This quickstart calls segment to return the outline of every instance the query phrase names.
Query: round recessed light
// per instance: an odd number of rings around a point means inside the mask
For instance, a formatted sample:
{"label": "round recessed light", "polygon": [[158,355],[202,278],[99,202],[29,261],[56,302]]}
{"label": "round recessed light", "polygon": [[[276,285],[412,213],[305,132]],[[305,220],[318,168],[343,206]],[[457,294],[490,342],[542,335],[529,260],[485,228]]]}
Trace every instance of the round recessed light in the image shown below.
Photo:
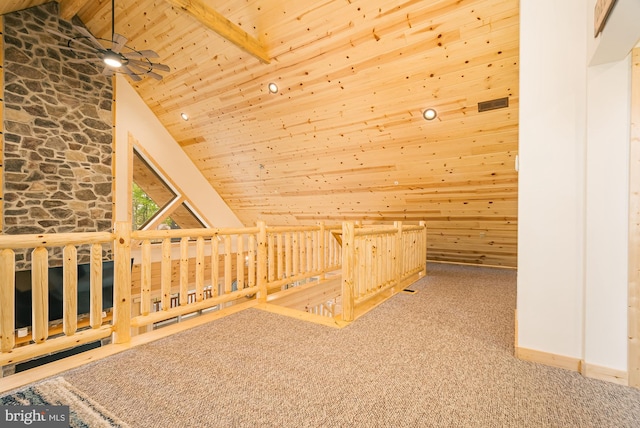
{"label": "round recessed light", "polygon": [[423,116],[425,120],[429,120],[429,121],[434,119],[437,117],[437,113],[435,109],[431,108],[429,108],[423,111]]}
{"label": "round recessed light", "polygon": [[180,114],[180,115],[183,120],[187,121],[189,120],[189,116],[188,114],[183,112],[183,113]]}
{"label": "round recessed light", "polygon": [[278,92],[278,88],[277,84],[276,84],[272,82],[268,84],[268,88],[269,92],[274,94]]}

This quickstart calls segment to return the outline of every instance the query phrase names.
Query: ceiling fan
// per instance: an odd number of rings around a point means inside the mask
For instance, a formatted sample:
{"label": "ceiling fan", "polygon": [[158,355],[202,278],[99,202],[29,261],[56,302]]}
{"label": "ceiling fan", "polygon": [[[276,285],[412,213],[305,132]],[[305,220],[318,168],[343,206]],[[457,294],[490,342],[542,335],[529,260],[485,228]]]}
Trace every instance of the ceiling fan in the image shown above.
{"label": "ceiling fan", "polygon": [[111,1],[111,7],[112,17],[111,40],[95,37],[86,28],[77,25],[73,25],[74,30],[81,34],[76,37],[71,37],[51,29],[47,31],[66,40],[66,44],[62,47],[80,55],[70,61],[94,63],[104,65],[103,74],[111,75],[115,72],[120,72],[125,74],[135,81],[140,81],[145,75],[161,81],[162,76],[156,72],[169,72],[171,67],[160,63],[154,63],[151,59],[160,57],[154,50],[136,50],[126,45],[128,39],[122,35],[115,33],[115,0]]}

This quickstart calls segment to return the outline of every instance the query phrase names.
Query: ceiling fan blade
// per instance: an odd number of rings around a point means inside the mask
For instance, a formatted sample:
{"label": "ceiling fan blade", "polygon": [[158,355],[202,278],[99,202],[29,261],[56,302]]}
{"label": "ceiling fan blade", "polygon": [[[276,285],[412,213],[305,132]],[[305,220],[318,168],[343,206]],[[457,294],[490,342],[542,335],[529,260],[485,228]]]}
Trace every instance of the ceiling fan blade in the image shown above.
{"label": "ceiling fan blade", "polygon": [[151,50],[142,50],[140,51],[136,51],[129,53],[125,55],[129,58],[159,58],[159,56],[155,51]]}
{"label": "ceiling fan blade", "polygon": [[84,63],[90,63],[101,62],[103,61],[99,58],[95,57],[91,57],[87,58],[79,58],[67,59],[66,62],[79,64]]}
{"label": "ceiling fan blade", "polygon": [[[72,49],[80,51],[87,53],[95,53],[95,48],[92,44],[88,45],[82,42],[87,41],[87,38],[82,38],[72,37],[52,29],[44,29],[48,32],[67,41],[67,45],[54,45],[59,48]],[[49,46],[55,46],[52,44],[46,44]],[[89,49],[91,50],[82,50],[83,48]],[[105,49],[101,47],[101,50]]]}
{"label": "ceiling fan blade", "polygon": [[139,61],[141,60],[127,58],[129,62],[127,63],[129,64],[145,70],[150,70],[152,67],[152,63],[151,63],[147,61]]}
{"label": "ceiling fan blade", "polygon": [[158,63],[152,63],[152,68],[157,71],[171,72],[169,71],[171,71],[170,67],[164,64]]}
{"label": "ceiling fan blade", "polygon": [[101,50],[105,50],[105,48],[86,28],[79,26],[73,26],[73,28],[87,38],[95,48]]}
{"label": "ceiling fan blade", "polygon": [[96,51],[94,50],[87,50],[76,47],[71,47],[62,45],[50,44],[44,44],[45,46],[53,48],[60,49],[69,50],[75,53],[81,53],[91,55],[96,55]]}
{"label": "ceiling fan blade", "polygon": [[121,68],[125,73],[131,77],[131,79],[137,82],[141,80],[142,80],[140,76],[133,72],[128,66],[124,65]]}
{"label": "ceiling fan blade", "polygon": [[152,71],[150,71],[145,75],[147,75],[159,81],[162,80],[163,77],[160,75]]}
{"label": "ceiling fan blade", "polygon": [[126,58],[129,60],[129,64],[134,65],[140,68],[147,70],[153,70],[160,71],[169,72],[171,71],[170,67],[164,64],[157,63],[153,63],[148,61],[142,61],[134,59]]}
{"label": "ceiling fan blade", "polygon": [[112,40],[113,44],[111,48],[111,50],[115,53],[119,53],[121,50],[125,45],[128,39],[124,36],[114,32]]}
{"label": "ceiling fan blade", "polygon": [[74,38],[50,28],[45,28],[45,32],[46,31],[51,34],[55,35],[62,38],[66,40],[74,40]]}
{"label": "ceiling fan blade", "polygon": [[150,67],[146,66],[148,67],[141,66],[132,62],[131,60],[127,65],[133,71],[138,74],[142,74],[146,73],[150,71]]}
{"label": "ceiling fan blade", "polygon": [[157,80],[162,80],[162,76],[159,74],[152,71],[149,66],[143,67],[138,65],[131,62],[127,65],[132,68],[140,75],[143,76],[149,76]]}

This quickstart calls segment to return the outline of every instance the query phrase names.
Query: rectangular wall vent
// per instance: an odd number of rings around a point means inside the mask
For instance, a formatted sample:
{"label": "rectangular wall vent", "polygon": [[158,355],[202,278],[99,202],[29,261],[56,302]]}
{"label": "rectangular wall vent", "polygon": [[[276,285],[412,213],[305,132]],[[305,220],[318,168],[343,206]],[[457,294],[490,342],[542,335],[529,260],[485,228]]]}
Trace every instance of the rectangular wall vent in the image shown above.
{"label": "rectangular wall vent", "polygon": [[478,112],[482,112],[496,109],[505,108],[509,106],[509,101],[508,97],[501,98],[482,102],[478,102]]}

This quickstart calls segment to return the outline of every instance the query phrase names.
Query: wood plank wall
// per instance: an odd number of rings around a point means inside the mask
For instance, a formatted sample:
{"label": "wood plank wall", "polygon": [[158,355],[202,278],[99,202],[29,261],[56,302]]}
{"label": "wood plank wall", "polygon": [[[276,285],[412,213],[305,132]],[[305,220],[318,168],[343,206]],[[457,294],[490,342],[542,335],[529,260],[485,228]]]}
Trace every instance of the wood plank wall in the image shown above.
{"label": "wood plank wall", "polygon": [[[430,259],[515,267],[517,258],[517,175],[514,166],[518,143],[519,0],[450,0],[399,2],[392,0],[362,0],[314,2],[267,0],[227,0],[214,4],[217,11],[264,44],[272,60],[266,65],[166,0],[117,0],[116,5],[116,31],[123,32],[136,49],[154,49],[172,70],[160,82],[146,78],[133,86],[244,224],[296,225],[359,219],[367,223],[428,221]],[[110,2],[84,2],[77,15],[97,37],[110,38]],[[479,113],[476,103],[503,97],[510,99],[508,108]],[[437,119],[427,122],[421,112],[430,106],[438,111]],[[277,83],[280,91],[271,95],[266,88],[269,82]],[[12,4],[28,5],[39,1],[18,0]],[[180,118],[182,111],[191,115],[188,123]],[[2,4],[0,14],[9,10]]]}

